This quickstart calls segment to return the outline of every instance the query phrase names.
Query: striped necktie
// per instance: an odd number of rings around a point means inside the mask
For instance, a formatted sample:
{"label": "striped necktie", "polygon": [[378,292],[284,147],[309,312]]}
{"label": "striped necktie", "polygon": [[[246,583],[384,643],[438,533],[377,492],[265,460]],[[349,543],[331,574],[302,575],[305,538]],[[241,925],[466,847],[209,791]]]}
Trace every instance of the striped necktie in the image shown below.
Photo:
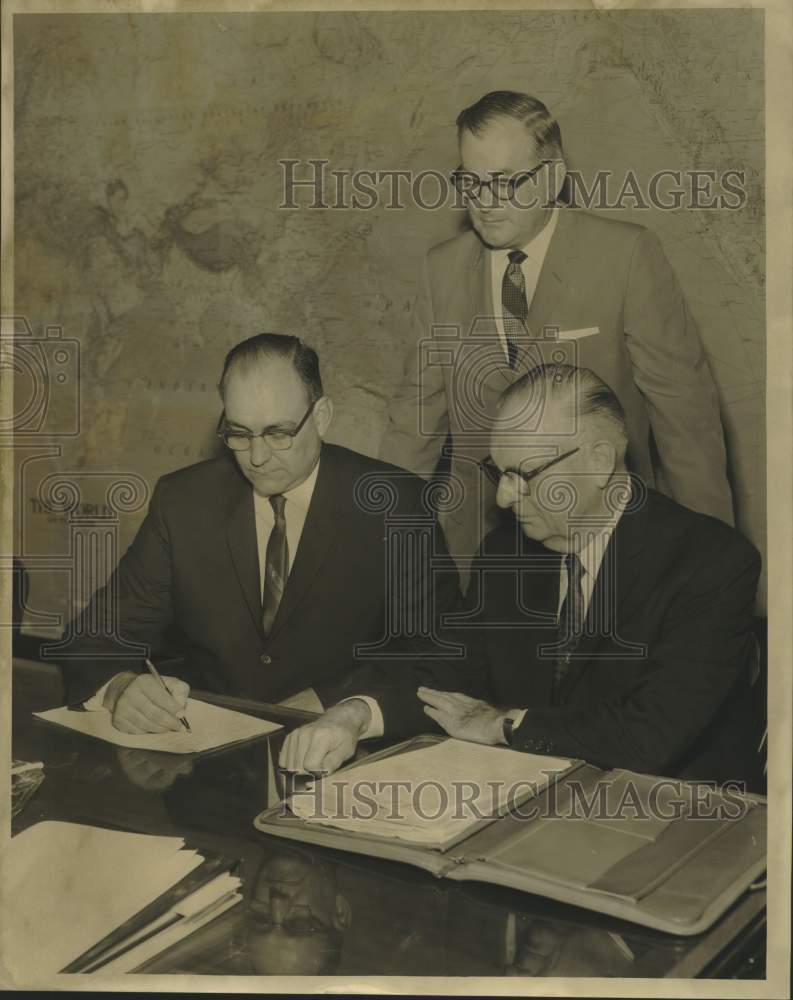
{"label": "striped necktie", "polygon": [[514,250],[508,253],[509,262],[502,280],[502,295],[503,317],[509,367],[514,368],[517,361],[519,337],[527,333],[528,305],[526,295],[525,277],[520,265],[526,258],[526,254],[519,250]]}
{"label": "striped necktie", "polygon": [[284,508],[286,501],[284,496],[276,494],[269,498],[274,514],[274,525],[266,546],[264,582],[262,596],[262,624],[265,635],[269,635],[276,617],[285,590],[289,569],[289,555]]}
{"label": "striped necktie", "polygon": [[560,691],[569,669],[570,660],[577,647],[584,628],[585,614],[585,604],[581,581],[585,571],[577,553],[568,553],[565,558],[568,584],[567,593],[560,612],[558,625],[557,638],[560,645],[555,665],[552,695],[552,704],[559,704]]}

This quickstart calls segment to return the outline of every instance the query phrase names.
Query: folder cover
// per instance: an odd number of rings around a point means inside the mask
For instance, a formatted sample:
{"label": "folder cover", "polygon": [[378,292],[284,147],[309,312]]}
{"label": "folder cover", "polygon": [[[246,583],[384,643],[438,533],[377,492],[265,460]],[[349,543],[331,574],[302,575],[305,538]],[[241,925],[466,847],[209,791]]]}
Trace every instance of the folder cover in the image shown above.
{"label": "folder cover", "polygon": [[[401,836],[363,832],[365,823],[347,830],[336,820],[300,818],[285,802],[264,811],[253,821],[260,831],[277,836],[415,865],[444,878],[485,882],[529,892],[679,935],[694,935],[708,929],[766,868],[766,800],[729,789],[640,774],[618,769],[604,770],[581,761],[570,761],[553,771],[544,787],[514,798],[508,807],[467,825],[462,836],[444,838],[435,843],[413,843]],[[373,763],[440,743],[444,738],[428,735],[415,738],[355,762],[325,780],[357,773],[364,780]],[[527,769],[537,768],[538,755],[518,754],[505,748],[502,753],[523,758]],[[382,822],[372,828],[382,832]]]}

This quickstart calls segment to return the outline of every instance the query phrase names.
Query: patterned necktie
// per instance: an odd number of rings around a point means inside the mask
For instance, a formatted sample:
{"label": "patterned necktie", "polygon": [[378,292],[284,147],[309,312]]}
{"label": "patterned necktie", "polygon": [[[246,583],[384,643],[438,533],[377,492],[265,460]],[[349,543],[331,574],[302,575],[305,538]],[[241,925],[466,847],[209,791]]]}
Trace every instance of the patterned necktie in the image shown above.
{"label": "patterned necktie", "polygon": [[571,658],[576,649],[584,628],[585,614],[585,602],[581,583],[584,572],[583,566],[577,554],[569,552],[565,558],[568,584],[567,593],[560,612],[558,625],[557,638],[561,645],[556,659],[552,694],[552,703],[558,705],[561,687],[567,675]]}
{"label": "patterned necktie", "polygon": [[503,316],[509,367],[514,368],[517,362],[518,346],[518,338],[527,332],[528,306],[526,295],[525,277],[520,265],[527,257],[521,250],[514,250],[508,253],[509,262],[502,280],[502,294]]}
{"label": "patterned necktie", "polygon": [[289,568],[289,556],[284,509],[286,501],[283,495],[274,495],[269,498],[274,514],[274,525],[266,546],[264,583],[262,597],[262,624],[265,635],[269,635],[276,617],[285,589]]}

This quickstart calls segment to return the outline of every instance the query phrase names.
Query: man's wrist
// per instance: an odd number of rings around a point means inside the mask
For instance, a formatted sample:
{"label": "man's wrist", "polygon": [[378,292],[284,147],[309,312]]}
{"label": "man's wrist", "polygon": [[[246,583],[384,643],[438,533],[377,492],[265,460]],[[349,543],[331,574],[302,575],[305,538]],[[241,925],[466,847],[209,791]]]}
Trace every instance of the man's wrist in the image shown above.
{"label": "man's wrist", "polygon": [[513,731],[517,721],[522,714],[521,710],[516,709],[507,711],[501,714],[498,719],[499,727],[498,742],[503,745],[512,746]]}
{"label": "man's wrist", "polygon": [[364,700],[359,698],[350,698],[328,710],[328,714],[332,713],[338,722],[355,730],[355,735],[359,738],[368,729],[372,716],[370,708]]}

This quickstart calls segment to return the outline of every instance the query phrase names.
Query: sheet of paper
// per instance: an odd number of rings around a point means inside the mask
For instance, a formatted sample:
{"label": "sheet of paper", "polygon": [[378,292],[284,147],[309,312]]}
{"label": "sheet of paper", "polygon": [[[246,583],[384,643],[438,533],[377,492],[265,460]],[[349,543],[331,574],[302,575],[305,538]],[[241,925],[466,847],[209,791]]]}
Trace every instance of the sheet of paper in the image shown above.
{"label": "sheet of paper", "polygon": [[279,724],[189,698],[184,715],[192,728],[190,733],[183,729],[172,733],[135,735],[124,733],[114,727],[110,713],[104,709],[92,712],[76,711],[63,707],[40,713],[33,713],[39,718],[106,741],[124,747],[183,754],[206,751],[270,733],[282,728]]}
{"label": "sheet of paper", "polygon": [[543,790],[556,772],[567,770],[571,762],[565,759],[523,753],[449,738],[441,743],[407,752],[343,771],[315,783],[314,787],[291,798],[290,809],[303,819],[366,834],[436,844],[462,833],[485,817],[494,815],[516,799]]}
{"label": "sheet of paper", "polygon": [[32,826],[12,839],[4,854],[4,910],[0,939],[0,950],[11,974],[21,983],[55,974],[181,880],[204,861],[197,852],[183,850],[184,841],[180,838],[150,836],[63,822],[45,821]]}
{"label": "sheet of paper", "polygon": [[[151,922],[98,956],[80,971],[87,973],[99,971],[105,973],[112,971],[129,971],[191,933],[205,922],[223,912],[230,900],[237,901],[241,898],[238,891],[241,885],[241,879],[225,871],[198,888]],[[178,925],[172,922],[178,918]]]}

